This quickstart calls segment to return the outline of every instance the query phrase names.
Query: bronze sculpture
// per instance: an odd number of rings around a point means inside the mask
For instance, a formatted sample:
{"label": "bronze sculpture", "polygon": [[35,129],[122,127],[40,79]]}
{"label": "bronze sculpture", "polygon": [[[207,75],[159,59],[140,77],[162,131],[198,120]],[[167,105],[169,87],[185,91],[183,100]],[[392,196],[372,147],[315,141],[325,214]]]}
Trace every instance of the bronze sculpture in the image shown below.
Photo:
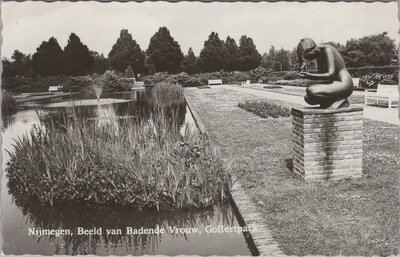
{"label": "bronze sculpture", "polygon": [[[318,84],[314,84],[307,87],[306,92],[305,101],[311,105],[320,105],[321,108],[328,109],[335,109],[348,107],[350,105],[347,99],[352,93],[353,89],[353,82],[351,76],[347,70],[343,59],[339,52],[332,45],[318,45],[311,39],[305,38],[300,41],[297,50],[297,52],[300,64],[300,71],[297,75],[302,78],[317,80],[324,80],[324,82]],[[303,59],[312,60],[316,59],[318,67],[318,73],[305,72],[306,64]]]}

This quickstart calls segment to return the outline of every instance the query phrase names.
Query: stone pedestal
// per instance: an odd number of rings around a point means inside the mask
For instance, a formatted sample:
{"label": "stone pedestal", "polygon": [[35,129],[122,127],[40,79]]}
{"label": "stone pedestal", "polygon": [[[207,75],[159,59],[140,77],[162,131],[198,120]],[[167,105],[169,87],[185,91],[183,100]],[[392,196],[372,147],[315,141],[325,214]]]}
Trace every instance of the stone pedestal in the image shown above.
{"label": "stone pedestal", "polygon": [[293,170],[304,177],[306,181],[339,179],[349,177],[360,177],[362,173],[363,142],[362,138],[363,126],[363,107],[351,107],[334,110],[319,109],[313,108],[292,108],[293,138]]}

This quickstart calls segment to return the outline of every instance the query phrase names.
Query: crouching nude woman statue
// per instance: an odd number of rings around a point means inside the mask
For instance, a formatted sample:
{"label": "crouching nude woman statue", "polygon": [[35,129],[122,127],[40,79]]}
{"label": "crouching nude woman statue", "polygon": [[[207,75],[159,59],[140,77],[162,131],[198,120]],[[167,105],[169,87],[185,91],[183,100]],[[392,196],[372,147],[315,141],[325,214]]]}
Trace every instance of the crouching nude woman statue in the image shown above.
{"label": "crouching nude woman statue", "polygon": [[[353,84],[351,76],[347,70],[343,59],[339,52],[331,45],[318,45],[311,39],[305,38],[300,41],[297,50],[298,56],[301,66],[298,76],[302,78],[318,80],[325,80],[319,84],[314,84],[307,87],[306,92],[305,101],[311,105],[320,105],[321,108],[328,109],[335,109],[348,107],[349,103],[347,99],[352,93],[353,89]],[[318,73],[313,73],[305,72],[306,64],[303,59],[312,60],[316,59],[318,67]]]}

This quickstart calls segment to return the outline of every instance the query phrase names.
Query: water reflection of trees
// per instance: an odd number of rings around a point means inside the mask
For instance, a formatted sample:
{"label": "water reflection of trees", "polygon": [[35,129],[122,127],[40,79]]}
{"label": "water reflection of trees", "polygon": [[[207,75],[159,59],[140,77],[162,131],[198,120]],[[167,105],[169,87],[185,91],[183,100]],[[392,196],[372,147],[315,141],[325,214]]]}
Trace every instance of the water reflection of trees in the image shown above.
{"label": "water reflection of trees", "polygon": [[[128,254],[136,255],[151,254],[156,254],[160,243],[165,239],[184,238],[186,241],[197,240],[185,234],[171,234],[167,226],[184,228],[191,227],[203,229],[207,225],[216,225],[234,226],[235,218],[231,208],[227,203],[218,205],[207,209],[193,211],[187,210],[176,212],[158,212],[144,210],[141,212],[130,208],[114,206],[92,207],[79,204],[59,204],[53,207],[41,206],[37,201],[30,199],[25,199],[18,195],[14,192],[13,199],[15,203],[21,210],[28,222],[29,228],[54,229],[68,229],[74,234],[59,237],[51,236],[36,237],[38,243],[43,240],[47,240],[56,247],[54,254],[65,254],[69,255],[86,254],[105,254],[112,253],[113,250],[122,250]],[[156,228],[157,225],[166,230],[166,234],[126,235],[126,227],[138,228]],[[103,235],[76,235],[78,227],[82,227],[86,229],[98,228],[102,227]],[[122,229],[122,235],[106,235],[106,228],[111,229]],[[177,246],[169,245],[173,249]],[[185,254],[177,252],[176,254]],[[206,236],[204,232],[202,236]]]}
{"label": "water reflection of trees", "polygon": [[186,104],[183,97],[178,99],[164,98],[156,98],[151,90],[133,93],[129,92],[126,93],[110,94],[102,96],[103,97],[117,98],[121,99],[132,100],[132,101],[110,105],[90,106],[79,106],[72,108],[64,108],[66,107],[46,109],[46,114],[41,117],[41,122],[48,126],[55,126],[61,128],[66,125],[69,119],[85,120],[97,118],[113,118],[118,117],[122,119],[127,117],[132,118],[139,122],[150,118],[155,117],[161,113],[169,119],[172,122],[179,127],[183,126],[185,120],[186,108]]}

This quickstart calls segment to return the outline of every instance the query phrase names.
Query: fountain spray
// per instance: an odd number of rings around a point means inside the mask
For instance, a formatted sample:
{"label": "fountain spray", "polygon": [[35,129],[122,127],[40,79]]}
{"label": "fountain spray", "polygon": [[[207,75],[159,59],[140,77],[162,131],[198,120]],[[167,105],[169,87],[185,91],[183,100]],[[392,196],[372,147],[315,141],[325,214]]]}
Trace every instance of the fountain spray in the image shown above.
{"label": "fountain spray", "polygon": [[102,88],[98,86],[94,85],[93,88],[94,91],[96,95],[98,101],[98,103],[100,99],[100,95],[102,94]]}

